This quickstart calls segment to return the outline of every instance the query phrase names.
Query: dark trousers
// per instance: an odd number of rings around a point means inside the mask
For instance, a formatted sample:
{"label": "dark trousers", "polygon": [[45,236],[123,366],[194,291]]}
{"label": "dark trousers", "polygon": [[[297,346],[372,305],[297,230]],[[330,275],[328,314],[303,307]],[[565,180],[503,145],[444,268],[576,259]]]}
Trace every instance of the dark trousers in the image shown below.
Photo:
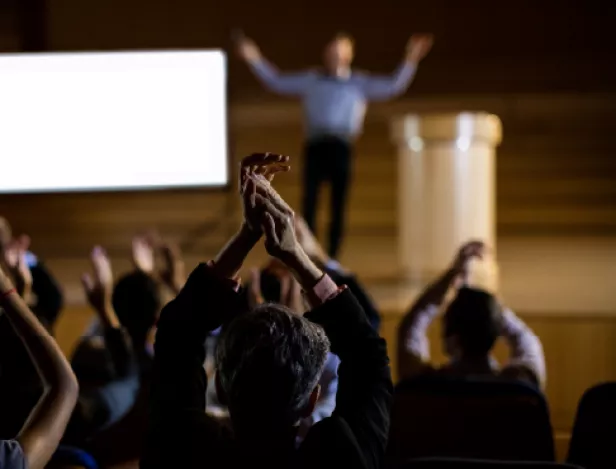
{"label": "dark trousers", "polygon": [[328,254],[335,259],[338,254],[344,232],[345,209],[351,170],[352,147],[349,142],[333,136],[310,140],[306,143],[304,151],[305,164],[304,173],[303,215],[312,232],[316,232],[316,215],[319,189],[322,182],[331,182],[331,206]]}

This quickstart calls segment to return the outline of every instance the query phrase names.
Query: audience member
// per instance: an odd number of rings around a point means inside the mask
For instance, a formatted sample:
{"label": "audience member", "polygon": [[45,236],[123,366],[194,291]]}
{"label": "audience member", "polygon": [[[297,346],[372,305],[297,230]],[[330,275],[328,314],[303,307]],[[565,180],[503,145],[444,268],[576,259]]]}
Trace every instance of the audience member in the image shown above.
{"label": "audience member", "polygon": [[30,269],[32,278],[32,294],[28,300],[31,309],[37,316],[40,322],[48,328],[52,332],[63,305],[63,295],[59,284],[55,279],[46,266],[35,254],[28,250],[30,246],[30,238],[24,234],[14,239],[11,227],[7,220],[0,216],[0,251],[14,243],[20,243],[18,244],[26,249],[25,253],[27,265]]}
{"label": "audience member", "polygon": [[[255,308],[267,302],[284,305],[297,314],[303,315],[308,309],[305,304],[301,291],[301,287],[287,267],[275,258],[271,258],[270,263],[261,270],[253,269],[250,283],[247,289],[249,293],[249,305]],[[301,419],[298,432],[298,442],[303,440],[311,426],[325,418],[330,417],[336,406],[336,396],[338,385],[338,368],[340,361],[336,355],[329,352],[318,384],[320,388],[320,393],[312,413],[307,417]]]}
{"label": "audience member", "polygon": [[[470,260],[487,254],[486,247],[480,242],[470,242],[461,247],[453,263],[432,285],[428,286],[415,302],[402,322],[398,332],[398,371],[400,380],[426,373],[435,372],[461,376],[475,375],[482,376],[499,376],[527,381],[541,387],[545,385],[545,362],[541,342],[528,326],[509,309],[501,307],[495,297],[487,292],[467,286]],[[447,294],[453,287],[457,290],[454,298],[446,307],[443,322],[443,343],[449,362],[437,371],[430,362],[430,354],[427,330],[432,321],[436,317]],[[503,337],[511,350],[510,362],[501,369],[491,355],[491,351],[499,335]]]}
{"label": "audience member", "polygon": [[[0,268],[0,306],[27,350],[44,385],[45,391],[21,430],[15,440],[0,440],[0,468],[15,469],[19,468],[42,469],[47,464],[57,447],[75,405],[78,393],[77,381],[61,351],[53,339],[26,304],[23,298],[28,298],[32,288],[32,276],[27,263],[26,246],[15,243],[9,249],[5,246]],[[2,386],[12,385],[10,382],[3,381]]]}
{"label": "audience member", "polygon": [[[254,465],[272,467],[379,467],[383,457],[388,431],[392,386],[385,343],[369,324],[363,311],[348,289],[339,287],[311,261],[296,238],[292,212],[266,180],[277,172],[287,168],[286,159],[277,155],[258,154],[244,159],[241,176],[241,190],[244,209],[244,222],[238,232],[213,260],[196,268],[177,297],[162,310],[156,338],[150,425],[141,467],[242,467]],[[236,277],[243,261],[265,232],[266,250],[289,268],[308,296],[314,309],[301,317],[282,305],[266,304],[255,308],[248,315],[248,305],[237,292]],[[319,394],[318,382],[331,344],[332,352],[341,358],[336,411],[313,427],[298,448],[296,442],[299,421],[312,413]],[[217,352],[217,386],[222,401],[229,406],[232,434],[204,413],[207,378],[203,365],[206,335],[224,324]]]}
{"label": "audience member", "polygon": [[[38,373],[33,364],[30,357],[15,334],[7,317],[0,317],[0,381],[12,384],[7,386],[0,385],[0,402],[11,402],[10,406],[3,410],[3,417],[0,423],[0,438],[8,438],[19,430],[33,407],[43,394],[43,389]],[[29,251],[30,237],[24,236],[14,237],[9,222],[0,216],[0,256],[5,257],[7,253],[13,252],[17,249],[23,250],[32,280],[30,291],[24,299],[42,324],[53,334],[53,328],[62,306],[62,292],[46,267],[34,254]]]}
{"label": "audience member", "polygon": [[[134,403],[139,389],[140,380],[136,354],[129,334],[118,319],[112,301],[113,279],[111,264],[104,250],[98,246],[91,252],[91,261],[94,275],[86,274],[82,275],[82,282],[88,302],[97,315],[97,327],[102,331],[84,336],[73,354],[71,364],[81,386],[79,400],[65,435],[64,442],[80,446],[96,432],[117,421],[128,412]],[[140,292],[135,289],[135,296]]]}

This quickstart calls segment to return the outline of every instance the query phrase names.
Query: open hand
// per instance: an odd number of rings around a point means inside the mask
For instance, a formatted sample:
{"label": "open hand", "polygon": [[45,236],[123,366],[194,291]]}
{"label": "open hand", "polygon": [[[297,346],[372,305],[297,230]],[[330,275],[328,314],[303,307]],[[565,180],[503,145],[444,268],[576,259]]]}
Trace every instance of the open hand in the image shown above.
{"label": "open hand", "polygon": [[186,279],[185,270],[185,265],[179,247],[175,244],[167,242],[162,242],[159,247],[163,262],[163,267],[160,272],[160,277],[163,282],[176,293],[179,293]]}
{"label": "open hand", "polygon": [[459,249],[453,264],[453,268],[458,272],[461,277],[466,278],[468,275],[470,261],[475,258],[482,258],[486,250],[485,244],[481,241],[474,240],[466,243]]}
{"label": "open hand", "polygon": [[150,237],[138,235],[134,237],[132,241],[132,260],[136,269],[150,276],[154,274],[155,266],[155,255],[154,246]]}
{"label": "open hand", "polygon": [[242,33],[238,33],[235,39],[239,56],[244,60],[248,62],[254,62],[260,60],[262,56],[260,50],[254,41],[247,37]]}
{"label": "open hand", "polygon": [[110,261],[104,249],[99,246],[95,246],[91,253],[90,258],[93,274],[85,273],[81,276],[82,283],[87,300],[94,310],[101,313],[110,307],[113,288],[113,275]]}
{"label": "open hand", "polygon": [[434,42],[434,35],[430,34],[413,34],[409,40],[407,46],[407,61],[417,64],[430,52]]}

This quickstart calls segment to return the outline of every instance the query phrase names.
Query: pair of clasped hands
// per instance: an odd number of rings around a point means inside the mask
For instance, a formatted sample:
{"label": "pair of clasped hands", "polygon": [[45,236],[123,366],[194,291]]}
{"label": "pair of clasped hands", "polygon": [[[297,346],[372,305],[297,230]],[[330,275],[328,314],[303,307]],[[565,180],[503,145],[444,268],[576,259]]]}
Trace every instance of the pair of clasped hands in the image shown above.
{"label": "pair of clasped hands", "polygon": [[293,255],[299,247],[295,232],[294,212],[271,185],[276,174],[290,170],[289,157],[284,155],[269,153],[255,153],[244,158],[241,163],[239,187],[242,198],[244,219],[247,226],[256,236],[265,235],[265,245],[267,253],[282,260],[289,255]]}

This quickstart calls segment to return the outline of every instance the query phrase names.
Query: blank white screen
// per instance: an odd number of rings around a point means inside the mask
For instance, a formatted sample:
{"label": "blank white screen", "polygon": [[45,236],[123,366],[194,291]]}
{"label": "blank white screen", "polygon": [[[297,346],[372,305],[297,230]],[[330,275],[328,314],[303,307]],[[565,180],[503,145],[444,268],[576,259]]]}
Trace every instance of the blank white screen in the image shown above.
{"label": "blank white screen", "polygon": [[129,189],[198,186],[224,186],[227,182],[226,60],[222,51],[165,51],[156,52],[85,53],[0,56],[0,192],[33,192]]}

